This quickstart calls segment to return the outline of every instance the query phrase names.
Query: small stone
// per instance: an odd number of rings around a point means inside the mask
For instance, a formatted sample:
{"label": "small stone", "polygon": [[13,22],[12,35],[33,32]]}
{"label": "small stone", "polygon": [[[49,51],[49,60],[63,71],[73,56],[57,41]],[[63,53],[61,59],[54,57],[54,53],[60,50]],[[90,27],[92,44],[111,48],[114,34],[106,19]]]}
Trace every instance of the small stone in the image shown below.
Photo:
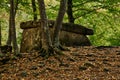
{"label": "small stone", "polygon": [[104,67],[103,71],[106,72],[111,71],[109,69],[105,68]]}
{"label": "small stone", "polygon": [[83,66],[80,66],[79,69],[80,71],[85,70],[87,70],[87,68]]}
{"label": "small stone", "polygon": [[84,66],[89,67],[96,67],[91,63],[85,63]]}
{"label": "small stone", "polygon": [[117,53],[117,55],[120,55],[120,53]]}
{"label": "small stone", "polygon": [[72,80],[80,80],[80,78],[75,78]]}
{"label": "small stone", "polygon": [[38,66],[40,67],[44,67],[45,66],[44,62],[39,62]]}
{"label": "small stone", "polygon": [[95,53],[91,53],[89,54],[84,55],[87,57],[95,57],[97,56],[93,54]]}
{"label": "small stone", "polygon": [[74,62],[76,61],[72,58],[67,58],[67,60]]}
{"label": "small stone", "polygon": [[74,56],[79,56],[80,54],[76,52],[75,52],[70,53]]}
{"label": "small stone", "polygon": [[32,70],[36,70],[38,68],[35,66],[33,66],[29,69]]}
{"label": "small stone", "polygon": [[32,73],[34,77],[37,77],[39,74],[40,73],[34,72]]}
{"label": "small stone", "polygon": [[69,67],[69,64],[66,64],[62,63],[58,65],[61,67],[61,66],[68,67]]}
{"label": "small stone", "polygon": [[95,61],[95,59],[89,59],[89,61]]}
{"label": "small stone", "polygon": [[23,71],[20,75],[23,77],[27,77],[27,75],[28,75],[26,71]]}

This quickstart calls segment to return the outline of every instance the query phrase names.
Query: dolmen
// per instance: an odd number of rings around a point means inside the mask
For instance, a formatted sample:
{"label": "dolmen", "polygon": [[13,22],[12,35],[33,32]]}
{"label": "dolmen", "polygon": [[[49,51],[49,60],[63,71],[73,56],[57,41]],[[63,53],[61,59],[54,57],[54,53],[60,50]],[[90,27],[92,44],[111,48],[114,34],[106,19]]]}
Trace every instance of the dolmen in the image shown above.
{"label": "dolmen", "polygon": [[[87,35],[92,35],[94,34],[92,29],[87,28],[78,24],[68,23],[62,23],[62,27],[60,33],[60,38],[59,36],[61,44],[65,46],[90,46],[91,44],[90,40],[88,39]],[[39,21],[33,21],[21,22],[20,27],[23,30],[21,43],[20,52],[32,52],[34,50],[39,50],[41,43],[41,37],[40,35],[42,31],[40,28],[41,26],[41,20],[37,20]],[[53,29],[55,28],[53,28],[55,21],[53,20],[48,20],[48,25],[50,28],[50,33],[52,37],[53,34]]]}

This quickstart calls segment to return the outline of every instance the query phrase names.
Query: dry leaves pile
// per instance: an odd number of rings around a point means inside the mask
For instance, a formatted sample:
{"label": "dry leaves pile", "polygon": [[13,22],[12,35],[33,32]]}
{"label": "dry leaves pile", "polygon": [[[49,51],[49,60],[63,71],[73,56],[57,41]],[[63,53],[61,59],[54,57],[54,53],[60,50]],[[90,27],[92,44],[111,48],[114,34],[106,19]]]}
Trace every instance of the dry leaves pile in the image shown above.
{"label": "dry leaves pile", "polygon": [[47,59],[43,59],[45,58],[39,56],[38,57],[39,53],[23,53],[21,57],[22,58],[11,59],[11,58],[7,60],[8,59],[0,59],[0,80],[114,80],[120,80],[120,47],[100,47],[87,46],[83,47],[69,47],[70,51],[64,51],[65,55],[59,55],[51,56]]}

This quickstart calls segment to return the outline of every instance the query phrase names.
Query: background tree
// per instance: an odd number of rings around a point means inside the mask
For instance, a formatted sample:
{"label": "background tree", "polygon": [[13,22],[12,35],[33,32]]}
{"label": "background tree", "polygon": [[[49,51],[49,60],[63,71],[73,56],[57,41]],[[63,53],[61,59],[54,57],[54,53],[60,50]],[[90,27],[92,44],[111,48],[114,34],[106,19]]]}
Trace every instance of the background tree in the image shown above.
{"label": "background tree", "polygon": [[[8,40],[7,41],[7,45],[11,46],[12,38],[12,33],[11,28],[9,28]],[[19,0],[15,0],[14,3],[16,4],[13,4],[14,10],[14,15],[13,13],[14,17],[15,17],[17,9],[18,9]],[[9,27],[10,27],[11,23],[11,16],[9,16]],[[11,3],[10,2],[10,4],[11,4]],[[10,11],[10,13],[11,13],[11,12]]]}
{"label": "background tree", "polygon": [[1,40],[2,36],[1,31],[1,24],[2,22],[0,20],[0,47],[2,45]]}
{"label": "background tree", "polygon": [[10,36],[12,40],[14,51],[14,53],[18,54],[18,47],[17,43],[16,34],[15,21],[15,11],[14,0],[10,0],[10,22],[9,26],[11,33],[10,32],[11,35]]}
{"label": "background tree", "polygon": [[39,6],[40,15],[42,23],[41,21],[41,28],[40,28],[42,31],[41,35],[42,34],[41,36],[40,34],[41,38],[41,41],[42,45],[41,43],[42,47],[41,48],[43,53],[49,53],[50,49],[52,46],[52,44],[50,34],[48,25],[47,18],[45,10],[45,5],[44,0],[38,0]]}
{"label": "background tree", "polygon": [[74,23],[75,19],[73,15],[73,9],[72,11],[73,7],[73,3],[72,0],[69,0],[67,3],[67,9],[68,21],[70,23]]}
{"label": "background tree", "polygon": [[60,44],[59,39],[60,29],[61,29],[64,16],[65,12],[66,12],[66,8],[67,0],[61,0],[60,3],[60,7],[57,18],[56,19],[56,23],[55,21],[54,28],[55,28],[54,31],[53,44],[53,46],[58,48],[59,49],[63,49],[61,45]]}
{"label": "background tree", "polygon": [[39,8],[41,20],[42,21],[41,24],[42,30],[41,28],[42,32],[42,40],[41,38],[42,45],[42,49],[43,49],[45,53],[49,53],[49,50],[51,52],[55,52],[53,50],[57,51],[58,52],[57,48],[58,49],[61,49],[61,46],[59,42],[59,33],[62,26],[62,23],[64,15],[66,11],[66,6],[67,0],[61,0],[60,3],[60,7],[58,15],[56,19],[56,21],[54,27],[55,28],[54,31],[53,42],[53,46],[52,43],[50,35],[50,34],[49,30],[50,32],[48,25],[47,18],[45,10],[45,7],[44,0],[38,0],[39,4]]}
{"label": "background tree", "polygon": [[37,12],[36,7],[35,0],[31,0],[32,3],[33,15],[34,20],[37,20],[37,13],[36,10]]}

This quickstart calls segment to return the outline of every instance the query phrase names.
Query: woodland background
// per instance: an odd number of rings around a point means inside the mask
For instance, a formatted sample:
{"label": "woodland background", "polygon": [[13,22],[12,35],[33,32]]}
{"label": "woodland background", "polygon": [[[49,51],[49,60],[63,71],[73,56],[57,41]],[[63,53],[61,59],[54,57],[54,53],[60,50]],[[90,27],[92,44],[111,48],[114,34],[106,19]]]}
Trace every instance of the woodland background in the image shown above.
{"label": "woodland background", "polygon": [[[90,36],[88,36],[92,44],[92,45],[99,46],[103,45],[106,46],[120,46],[120,10],[120,0],[74,0],[72,1],[73,5],[72,7],[73,13],[73,17],[75,18],[75,22],[74,23],[83,25],[94,30],[94,35]],[[22,30],[21,28],[20,30],[20,22],[26,21],[33,20],[33,14],[31,0],[18,0],[19,2],[17,11],[16,16],[16,32],[18,45],[20,45]],[[10,7],[9,0],[0,0],[0,23],[2,31],[2,45],[6,44],[7,39],[8,35],[9,21],[9,11]],[[56,19],[57,13],[59,9],[59,1],[61,0],[45,0],[46,8],[47,15],[48,19]],[[39,17],[39,13],[37,1],[36,0],[37,12],[36,12],[38,19]],[[64,17],[64,22],[68,22],[68,17],[66,13]]]}
{"label": "woodland background", "polygon": [[[6,45],[5,46],[0,46],[0,80],[38,80],[40,79],[45,80],[83,80],[120,80],[120,25],[120,0],[69,0],[68,1],[69,4],[72,1],[72,17],[74,21],[75,24],[79,24],[85,26],[94,30],[94,35],[92,35],[88,36],[93,46],[76,46],[68,47],[68,51],[63,51],[63,53],[59,51],[60,46],[58,43],[58,46],[54,46],[55,41],[52,46],[47,45],[48,48],[46,48],[46,44],[43,44],[45,40],[44,36],[42,36],[43,41],[41,41],[42,45],[39,51],[32,52],[28,53],[23,53],[19,54],[18,48],[16,44],[20,46],[22,35],[22,29],[20,29],[20,24],[21,22],[32,21],[34,20],[32,1],[36,1],[36,6],[37,11],[35,13],[39,19],[43,17],[44,18],[42,23],[48,22],[44,15],[39,14],[39,11],[44,12],[44,6],[40,7],[40,10],[39,8],[44,2],[45,1],[45,4],[47,16],[48,19],[55,20],[57,16],[59,9],[61,1],[66,2],[67,0],[39,0],[39,6],[37,0],[0,0],[0,25],[2,33],[2,45]],[[16,53],[16,55],[12,54],[12,47],[6,44],[10,41],[10,38],[12,38],[13,47],[14,49],[14,53]],[[63,22],[70,22],[68,17],[67,10]],[[14,21],[14,15],[16,15],[15,18],[15,22],[16,32],[15,34]],[[17,3],[18,7],[16,7],[13,3],[13,2]],[[44,26],[43,33],[45,30],[45,28],[49,28],[45,25]],[[63,12],[66,11],[62,8],[61,8]],[[16,41],[16,35],[17,37],[17,44]],[[46,42],[49,40],[47,37]],[[60,25],[56,26],[60,28]],[[9,44],[11,45],[11,41]],[[10,35],[11,33],[11,36],[7,36]]]}

